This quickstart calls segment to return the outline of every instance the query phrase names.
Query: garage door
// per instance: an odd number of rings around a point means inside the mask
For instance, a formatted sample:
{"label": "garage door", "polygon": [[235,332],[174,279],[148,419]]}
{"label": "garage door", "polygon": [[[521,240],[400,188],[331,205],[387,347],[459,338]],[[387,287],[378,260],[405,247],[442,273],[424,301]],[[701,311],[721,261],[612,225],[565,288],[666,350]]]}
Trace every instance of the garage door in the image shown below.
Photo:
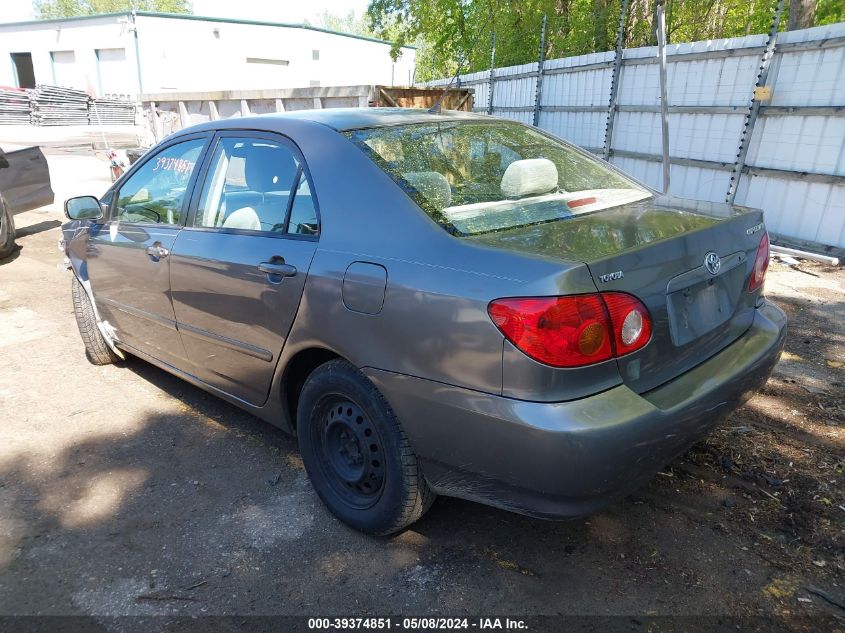
{"label": "garage door", "polygon": [[53,67],[54,83],[59,86],[85,90],[86,86],[81,72],[76,62],[74,51],[53,51],[51,54]]}
{"label": "garage door", "polygon": [[127,62],[126,50],[122,48],[110,48],[106,49],[97,49],[97,55],[100,84],[100,95],[117,95],[130,96],[134,91],[134,76]]}

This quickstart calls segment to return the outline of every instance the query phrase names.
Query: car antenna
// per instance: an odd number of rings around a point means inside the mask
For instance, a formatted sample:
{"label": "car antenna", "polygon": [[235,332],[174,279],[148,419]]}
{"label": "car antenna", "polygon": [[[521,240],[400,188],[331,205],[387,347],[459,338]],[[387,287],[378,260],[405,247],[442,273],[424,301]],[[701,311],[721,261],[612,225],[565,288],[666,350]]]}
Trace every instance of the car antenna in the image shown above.
{"label": "car antenna", "polygon": [[436,102],[428,109],[428,113],[437,114],[442,113],[442,102],[452,85],[459,77],[462,64],[459,56],[456,72],[442,91]]}

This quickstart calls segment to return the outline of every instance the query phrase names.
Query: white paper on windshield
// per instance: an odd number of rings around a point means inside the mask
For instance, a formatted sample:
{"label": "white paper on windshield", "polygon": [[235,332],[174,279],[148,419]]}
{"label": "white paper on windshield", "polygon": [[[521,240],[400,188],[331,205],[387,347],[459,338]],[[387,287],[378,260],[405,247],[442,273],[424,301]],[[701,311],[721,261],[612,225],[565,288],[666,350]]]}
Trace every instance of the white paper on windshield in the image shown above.
{"label": "white paper on windshield", "polygon": [[[506,199],[498,201],[477,203],[448,207],[443,209],[443,213],[448,220],[460,222],[479,217],[485,214],[512,211],[520,208],[526,209],[535,204],[554,202],[562,203],[561,217],[597,211],[635,202],[645,199],[651,196],[649,192],[637,189],[593,189],[574,192],[554,193],[522,198],[515,200]],[[572,207],[568,206],[569,201],[573,203]],[[595,198],[594,203],[588,200]],[[583,203],[575,205],[578,201]]]}

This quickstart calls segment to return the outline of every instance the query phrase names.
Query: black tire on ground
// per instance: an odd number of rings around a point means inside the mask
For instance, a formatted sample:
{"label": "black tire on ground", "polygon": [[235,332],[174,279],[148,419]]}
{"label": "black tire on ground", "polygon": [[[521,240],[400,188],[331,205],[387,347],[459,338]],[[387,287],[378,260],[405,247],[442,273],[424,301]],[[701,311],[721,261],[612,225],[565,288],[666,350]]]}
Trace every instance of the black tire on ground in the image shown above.
{"label": "black tire on ground", "polygon": [[297,410],[297,430],[300,450],[307,473],[320,498],[335,515],[350,526],[369,534],[386,535],[403,529],[420,518],[430,507],[436,496],[428,487],[410,443],[392,409],[379,391],[361,372],[344,360],[333,360],[317,368],[307,379],[300,394]]}
{"label": "black tire on ground", "polygon": [[72,295],[74,312],[87,357],[90,362],[95,365],[103,365],[115,363],[120,359],[108,346],[97,326],[93,308],[88,295],[74,273],[72,275]]}
{"label": "black tire on ground", "polygon": [[15,248],[15,228],[13,216],[2,197],[0,195],[0,259],[3,259],[11,255]]}

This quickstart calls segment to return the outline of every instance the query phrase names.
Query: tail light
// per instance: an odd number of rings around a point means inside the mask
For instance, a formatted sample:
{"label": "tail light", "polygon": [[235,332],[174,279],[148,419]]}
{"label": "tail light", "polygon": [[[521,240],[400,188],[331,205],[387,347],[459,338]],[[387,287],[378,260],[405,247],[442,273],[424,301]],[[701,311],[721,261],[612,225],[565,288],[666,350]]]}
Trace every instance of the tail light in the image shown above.
{"label": "tail light", "polygon": [[651,337],[651,319],[645,306],[633,296],[623,293],[602,293],[556,297],[512,298],[494,300],[487,308],[492,321],[508,340],[524,353],[535,360],[556,367],[576,367],[589,365],[627,354],[643,347]]}
{"label": "tail light", "polygon": [[623,356],[643,347],[651,338],[652,328],[650,316],[646,308],[639,300],[632,296],[624,293],[602,293],[601,296],[606,304],[613,327],[615,356]]}
{"label": "tail light", "polygon": [[753,291],[762,286],[765,279],[770,257],[769,240],[767,232],[764,232],[757,250],[749,284],[749,291]]}

